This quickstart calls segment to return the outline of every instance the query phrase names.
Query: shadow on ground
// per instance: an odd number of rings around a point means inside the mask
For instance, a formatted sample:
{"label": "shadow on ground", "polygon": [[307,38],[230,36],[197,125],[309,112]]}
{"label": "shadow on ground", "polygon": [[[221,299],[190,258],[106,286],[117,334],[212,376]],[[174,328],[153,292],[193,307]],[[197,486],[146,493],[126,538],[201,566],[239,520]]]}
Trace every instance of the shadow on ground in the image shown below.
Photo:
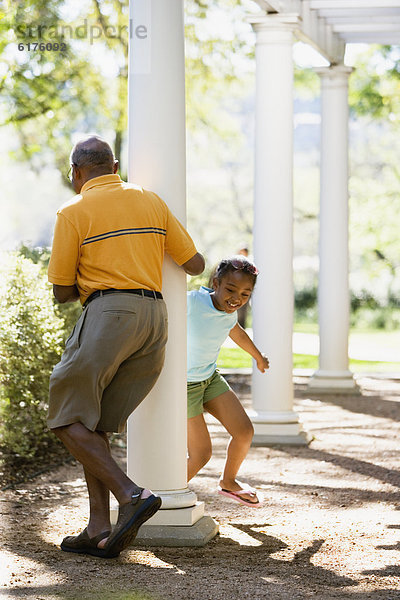
{"label": "shadow on ground", "polygon": [[[259,531],[261,525],[237,523],[233,526],[261,544],[255,547],[244,546],[228,538],[216,538],[205,548],[154,548],[153,553],[158,562],[156,566],[140,564],[144,553],[134,550],[126,551],[117,559],[106,561],[90,557],[67,555],[45,543],[38,536],[32,536],[32,546],[41,545],[39,561],[36,550],[26,552],[28,558],[35,561],[37,570],[53,571],[59,580],[56,585],[29,585],[7,590],[6,598],[29,598],[33,600],[46,600],[56,598],[68,600],[155,600],[200,600],[229,598],[240,599],[244,598],[280,600],[299,600],[314,597],[319,599],[390,600],[400,598],[400,592],[390,588],[367,592],[358,592],[351,590],[358,582],[349,577],[337,575],[331,571],[314,565],[311,558],[323,548],[324,540],[320,539],[314,541],[288,561],[272,556],[288,546],[285,542]],[[399,574],[399,566],[387,566],[387,574]],[[18,551],[19,547],[17,543],[15,549],[9,546],[9,551]],[[364,574],[374,575],[373,571]]]}
{"label": "shadow on ground", "polygon": [[[259,523],[251,524],[235,523],[234,528],[249,537],[257,545],[246,546],[228,537],[217,537],[204,548],[153,548],[152,552],[158,561],[155,567],[140,563],[144,552],[133,550],[125,551],[119,558],[106,561],[90,557],[65,554],[42,540],[39,531],[31,533],[29,546],[22,556],[20,543],[7,543],[7,550],[20,557],[25,557],[36,563],[35,571],[54,572],[59,581],[56,585],[29,585],[7,590],[8,598],[31,598],[35,600],[54,597],[68,599],[91,598],[124,600],[190,598],[246,598],[251,589],[251,598],[305,598],[329,588],[343,592],[346,587],[358,585],[355,580],[314,565],[311,560],[324,544],[324,540],[315,540],[289,561],[272,556],[287,548],[287,544],[278,538],[264,533]],[[331,596],[324,593],[324,599]]]}

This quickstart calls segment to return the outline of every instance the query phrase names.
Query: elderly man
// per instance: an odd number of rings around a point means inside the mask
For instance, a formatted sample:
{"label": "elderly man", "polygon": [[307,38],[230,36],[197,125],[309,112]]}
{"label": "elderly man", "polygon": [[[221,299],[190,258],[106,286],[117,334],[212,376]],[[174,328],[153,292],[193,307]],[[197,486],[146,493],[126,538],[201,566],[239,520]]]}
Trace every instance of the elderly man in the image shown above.
{"label": "elderly man", "polygon": [[[106,432],[121,432],[128,417],[154,386],[163,366],[165,345],[167,338],[167,311],[161,294],[163,257],[165,251],[190,275],[200,274],[204,268],[204,259],[197,251],[189,235],[165,204],[157,195],[138,186],[123,182],[117,174],[118,164],[109,145],[98,136],[92,136],[75,145],[71,154],[72,184],[77,195],[58,210],[48,274],[57,300],[62,303],[80,299],[84,310],[66,344],[64,354],[51,375],[48,425],[83,466],[89,495],[90,516],[87,527],[79,535],[65,537],[60,547],[65,551],[88,554],[105,558],[115,557],[132,542],[140,526],[160,508],[161,499],[129,479],[112,458]],[[116,527],[111,531],[109,509],[109,490],[119,501],[119,513]]]}

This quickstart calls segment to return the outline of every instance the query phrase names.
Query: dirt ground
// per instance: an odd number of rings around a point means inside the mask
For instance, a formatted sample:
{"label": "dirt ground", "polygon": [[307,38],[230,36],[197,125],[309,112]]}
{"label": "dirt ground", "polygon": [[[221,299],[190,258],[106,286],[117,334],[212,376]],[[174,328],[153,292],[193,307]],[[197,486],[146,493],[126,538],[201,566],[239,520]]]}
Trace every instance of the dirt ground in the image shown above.
{"label": "dirt ground", "polygon": [[[215,421],[209,420],[214,439],[214,456],[190,486],[206,504],[206,512],[220,523],[220,534],[202,548],[134,548],[124,551],[118,559],[108,560],[63,553],[59,548],[61,538],[83,529],[87,516],[87,501],[81,467],[74,463],[66,464],[15,488],[3,491],[0,498],[0,598],[27,598],[34,600],[77,599],[126,600],[162,600],[261,599],[282,600],[319,599],[390,600],[400,598],[400,500],[399,489],[400,379],[361,377],[362,397],[309,395],[306,378],[297,378],[295,408],[313,439],[308,447],[281,446],[251,449],[239,478],[263,491],[266,504],[260,509],[250,509],[217,495],[215,490],[223,462],[227,437]],[[235,383],[246,406],[251,393],[246,378],[241,377]],[[124,449],[116,448],[119,459],[124,461]]]}

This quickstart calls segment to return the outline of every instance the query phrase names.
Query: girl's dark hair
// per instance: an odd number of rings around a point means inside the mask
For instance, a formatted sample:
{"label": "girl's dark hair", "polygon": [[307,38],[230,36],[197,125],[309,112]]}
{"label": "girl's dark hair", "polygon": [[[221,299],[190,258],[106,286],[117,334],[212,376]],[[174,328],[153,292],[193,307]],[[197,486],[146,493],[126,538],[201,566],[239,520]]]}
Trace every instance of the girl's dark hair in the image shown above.
{"label": "girl's dark hair", "polygon": [[234,255],[234,256],[221,260],[221,261],[216,268],[214,276],[220,281],[224,275],[225,275],[229,272],[234,272],[240,270],[249,275],[253,277],[253,285],[255,285],[259,272],[255,264],[243,255]]}

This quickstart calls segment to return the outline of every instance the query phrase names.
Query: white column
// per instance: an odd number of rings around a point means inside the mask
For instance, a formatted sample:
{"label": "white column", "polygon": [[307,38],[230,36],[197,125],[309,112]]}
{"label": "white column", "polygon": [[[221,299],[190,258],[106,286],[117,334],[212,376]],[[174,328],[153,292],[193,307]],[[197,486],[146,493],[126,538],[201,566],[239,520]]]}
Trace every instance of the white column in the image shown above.
{"label": "white column", "polygon": [[261,445],[271,443],[306,443],[307,437],[302,430],[298,416],[293,410],[292,355],[293,308],[293,126],[293,60],[292,56],[293,32],[297,22],[297,17],[281,17],[277,15],[254,18],[250,21],[256,34],[256,104],[255,131],[255,190],[254,213],[254,258],[260,271],[252,302],[254,338],[257,346],[270,357],[270,370],[265,374],[261,374],[254,364],[252,384],[253,410],[249,412],[255,427],[254,445]]}
{"label": "white column", "polygon": [[[129,139],[129,179],[160,195],[183,224],[186,221],[185,96],[183,0],[135,0],[130,2],[129,115],[128,119]],[[167,304],[169,317],[169,340],[167,344],[165,366],[155,388],[128,420],[128,475],[139,484],[150,488],[162,497],[162,508],[140,531],[137,539],[143,538],[146,543],[174,545],[174,540],[180,545],[201,545],[216,533],[217,527],[210,517],[204,517],[204,503],[197,502],[196,495],[187,488],[186,345],[186,274],[167,257],[163,270],[163,294]],[[194,526],[202,522],[200,529]]]}
{"label": "white column", "polygon": [[353,393],[358,391],[358,387],[349,369],[348,352],[349,317],[350,304],[348,276],[349,253],[348,244],[348,121],[349,117],[348,100],[348,77],[353,69],[340,65],[316,70],[321,79],[321,143],[320,198],[319,279],[318,302],[320,342],[319,368],[310,380],[309,388],[321,392],[331,393],[335,391]]}

